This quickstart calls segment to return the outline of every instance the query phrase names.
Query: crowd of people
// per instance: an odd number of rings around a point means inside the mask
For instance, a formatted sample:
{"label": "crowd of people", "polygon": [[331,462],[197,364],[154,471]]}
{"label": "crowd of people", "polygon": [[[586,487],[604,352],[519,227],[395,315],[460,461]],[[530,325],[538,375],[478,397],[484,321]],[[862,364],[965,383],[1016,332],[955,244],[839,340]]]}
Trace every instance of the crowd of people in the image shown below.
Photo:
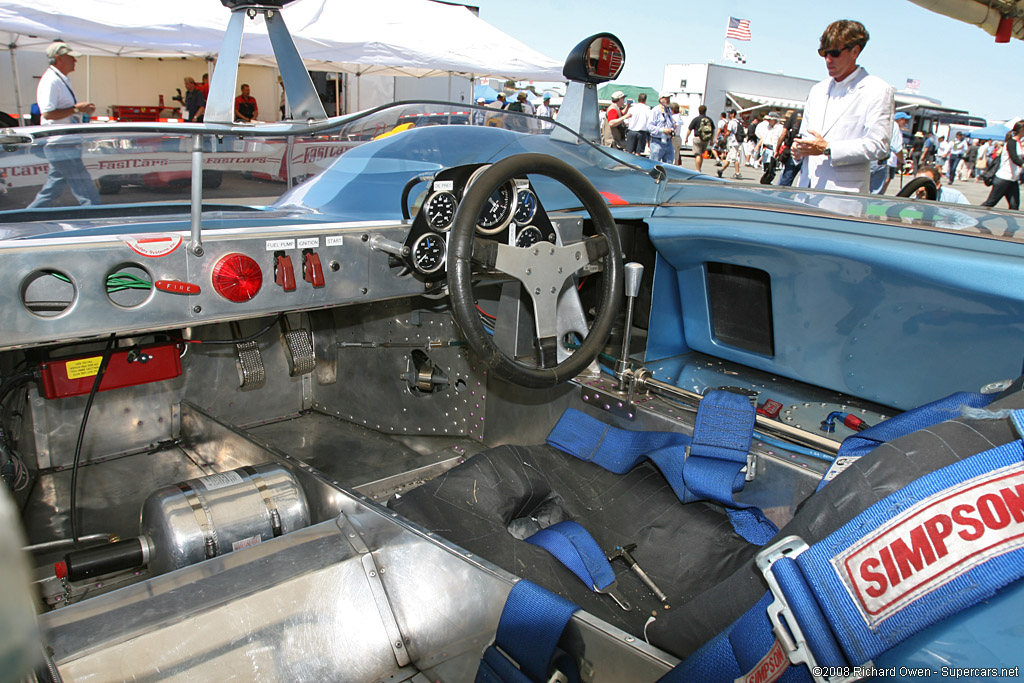
{"label": "crowd of people", "polygon": [[1023,151],[1020,147],[1024,123],[1015,124],[1003,141],[970,140],[960,131],[950,139],[920,130],[910,133],[911,116],[895,110],[894,89],[881,79],[868,74],[857,62],[870,37],[862,23],[843,19],[830,24],[821,35],[818,51],[830,76],[811,87],[803,111],[770,112],[745,119],[734,110],[722,111],[716,123],[702,104],[688,125],[667,93],[660,93],[658,106],[651,109],[642,93],[633,102],[620,91],[613,93],[611,103],[602,114],[602,143],[664,163],[681,164],[680,146],[691,144],[698,173],[706,160],[714,162],[718,176],[742,179],[744,167],[758,170],[760,183],[884,194],[895,175],[903,173],[932,178],[940,201],[969,203],[962,193],[952,187],[956,182],[983,182],[992,188],[983,206],[996,206],[1004,197],[1010,209],[1018,209]]}

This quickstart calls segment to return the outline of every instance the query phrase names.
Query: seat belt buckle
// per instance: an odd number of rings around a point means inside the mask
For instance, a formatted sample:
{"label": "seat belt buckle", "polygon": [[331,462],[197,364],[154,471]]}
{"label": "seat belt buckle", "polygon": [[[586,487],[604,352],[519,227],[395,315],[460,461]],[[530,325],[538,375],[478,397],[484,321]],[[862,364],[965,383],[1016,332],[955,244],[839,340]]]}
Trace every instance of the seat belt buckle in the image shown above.
{"label": "seat belt buckle", "polygon": [[[819,683],[844,683],[861,680],[866,677],[861,675],[832,676],[823,674],[825,670],[818,665],[772,568],[777,561],[786,557],[794,559],[810,548],[801,537],[791,535],[783,538],[760,551],[755,557],[756,565],[763,575],[773,596],[773,602],[767,607],[767,614],[777,641],[792,665],[805,664],[813,680]],[[850,673],[861,671],[869,671],[874,667],[870,661],[850,669]]]}

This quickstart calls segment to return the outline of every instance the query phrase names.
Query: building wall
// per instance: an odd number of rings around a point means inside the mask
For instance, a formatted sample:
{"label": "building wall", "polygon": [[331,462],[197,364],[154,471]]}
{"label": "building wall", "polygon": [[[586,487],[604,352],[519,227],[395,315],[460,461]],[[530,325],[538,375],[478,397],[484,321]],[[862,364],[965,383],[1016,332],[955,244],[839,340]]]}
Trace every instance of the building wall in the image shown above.
{"label": "building wall", "polygon": [[663,89],[679,93],[674,99],[681,104],[695,103],[691,108],[691,113],[695,113],[697,104],[707,104],[709,117],[717,118],[720,112],[735,107],[726,95],[729,91],[746,93],[791,100],[803,101],[816,81],[779,74],[772,74],[738,67],[716,64],[669,64],[664,67]]}

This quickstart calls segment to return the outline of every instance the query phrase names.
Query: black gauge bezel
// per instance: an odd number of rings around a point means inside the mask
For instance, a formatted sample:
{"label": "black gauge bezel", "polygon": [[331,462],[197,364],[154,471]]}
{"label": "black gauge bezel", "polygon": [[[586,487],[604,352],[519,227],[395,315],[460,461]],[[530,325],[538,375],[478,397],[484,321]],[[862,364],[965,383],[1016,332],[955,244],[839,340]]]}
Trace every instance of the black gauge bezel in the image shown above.
{"label": "black gauge bezel", "polygon": [[[477,234],[488,236],[495,235],[505,230],[512,221],[516,209],[518,205],[518,190],[514,179],[510,179],[494,190],[494,192],[500,192],[504,187],[508,189],[511,195],[505,214],[494,226],[488,227],[482,226],[478,217],[475,225]],[[490,163],[481,166],[472,174],[467,182],[463,195],[468,191],[475,181],[486,169],[490,167]]]}
{"label": "black gauge bezel", "polygon": [[[543,232],[537,226],[530,224],[523,227],[517,231],[515,238],[514,245],[520,248],[527,248],[541,242],[545,241]],[[519,243],[521,236],[529,230],[534,230],[537,234],[537,239],[533,244],[522,246]]]}
{"label": "black gauge bezel", "polygon": [[[530,189],[517,190],[516,204],[516,208],[513,214],[513,218],[518,225],[528,224],[533,220],[537,213],[539,206],[539,199],[536,194]],[[519,214],[521,197],[532,196],[534,201],[532,208],[530,210],[530,215],[524,219],[520,219]]]}
{"label": "black gauge bezel", "polygon": [[[426,232],[418,237],[414,242],[410,251],[410,260],[418,272],[428,275],[438,272],[445,265],[447,258],[447,242],[443,235],[433,232]],[[434,238],[440,240],[442,247],[442,252],[439,260],[436,266],[431,269],[426,269],[422,267],[417,260],[416,255],[418,246],[427,238]]]}
{"label": "black gauge bezel", "polygon": [[[433,193],[425,200],[423,205],[424,215],[428,227],[439,232],[447,232],[452,226],[458,206],[458,201],[454,193],[450,191],[438,191]],[[434,225],[430,217],[430,207],[432,202],[445,195],[447,195],[452,200],[452,210],[451,217],[445,225],[441,226]]]}

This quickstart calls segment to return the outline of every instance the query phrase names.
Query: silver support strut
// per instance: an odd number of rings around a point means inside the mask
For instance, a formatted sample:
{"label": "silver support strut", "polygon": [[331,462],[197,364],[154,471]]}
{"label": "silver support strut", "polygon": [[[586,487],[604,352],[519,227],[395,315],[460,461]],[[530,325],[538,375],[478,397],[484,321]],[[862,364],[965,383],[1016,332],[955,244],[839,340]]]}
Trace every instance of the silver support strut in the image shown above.
{"label": "silver support strut", "polygon": [[196,256],[203,256],[203,249],[201,239],[202,191],[203,186],[202,169],[202,135],[194,134],[192,139],[191,178],[191,210],[190,219],[191,241],[189,249]]}

